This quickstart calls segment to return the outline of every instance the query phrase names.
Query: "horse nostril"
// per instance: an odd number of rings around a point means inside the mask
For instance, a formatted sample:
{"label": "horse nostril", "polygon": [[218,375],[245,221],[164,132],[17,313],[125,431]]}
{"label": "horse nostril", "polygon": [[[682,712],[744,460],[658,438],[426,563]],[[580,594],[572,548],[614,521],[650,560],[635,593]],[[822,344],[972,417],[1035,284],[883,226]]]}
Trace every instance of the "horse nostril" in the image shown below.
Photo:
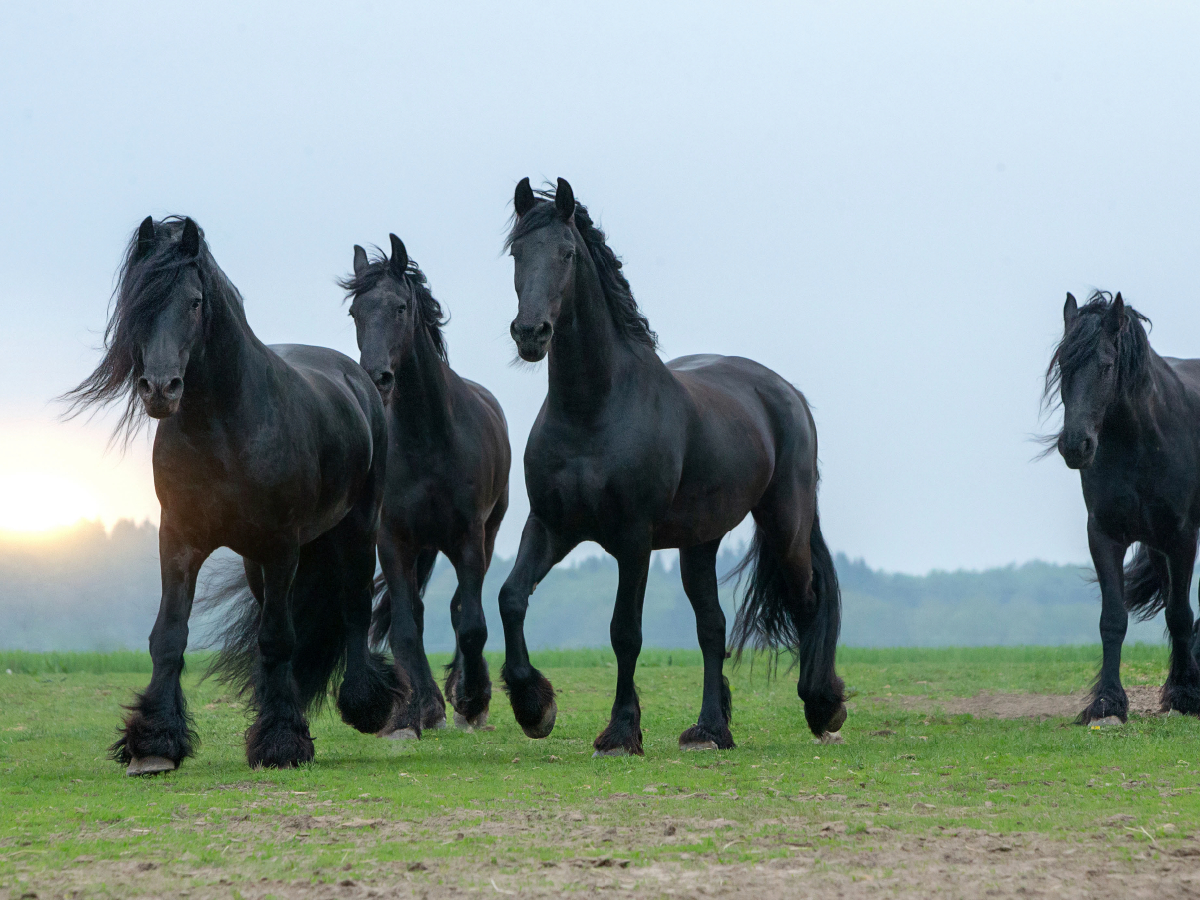
{"label": "horse nostril", "polygon": [[173,377],[168,383],[163,392],[164,396],[168,399],[176,399],[182,394],[184,386],[183,378],[177,377]]}
{"label": "horse nostril", "polygon": [[510,325],[510,335],[515,341],[520,339],[519,334],[518,327],[515,319]]}
{"label": "horse nostril", "polygon": [[1094,443],[1092,439],[1088,437],[1084,437],[1079,446],[1079,451],[1082,456],[1086,457],[1091,453],[1094,447]]}
{"label": "horse nostril", "polygon": [[144,377],[140,377],[137,382],[137,390],[140,395],[145,396],[151,395],[153,391],[150,383],[148,379]]}
{"label": "horse nostril", "polygon": [[537,330],[536,335],[540,338],[548,338],[552,330],[552,324],[548,321],[543,321]]}

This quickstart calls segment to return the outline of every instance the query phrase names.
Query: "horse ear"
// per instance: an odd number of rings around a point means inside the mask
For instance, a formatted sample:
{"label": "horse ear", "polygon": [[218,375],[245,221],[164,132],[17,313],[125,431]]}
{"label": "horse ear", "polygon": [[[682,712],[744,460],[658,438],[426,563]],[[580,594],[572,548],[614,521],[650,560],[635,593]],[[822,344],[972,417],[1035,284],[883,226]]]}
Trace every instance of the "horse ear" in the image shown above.
{"label": "horse ear", "polygon": [[1125,306],[1121,293],[1119,291],[1115,296],[1109,309],[1106,321],[1107,326],[1110,331],[1114,333],[1119,332],[1125,324],[1126,319]]}
{"label": "horse ear", "polygon": [[404,243],[394,234],[389,234],[392,252],[390,262],[393,273],[397,278],[403,278],[409,264],[409,259]]}
{"label": "horse ear", "polygon": [[156,236],[154,222],[152,216],[147,216],[141,223],[138,230],[137,246],[136,253],[137,258],[141,258],[149,254],[152,250],[154,246]]}
{"label": "horse ear", "polygon": [[184,220],[182,235],[180,244],[181,250],[185,256],[192,257],[198,256],[200,248],[200,236],[199,229],[195,222],[189,217]]}
{"label": "horse ear", "polygon": [[576,204],[572,188],[564,178],[558,178],[555,199],[556,210],[561,219],[568,222],[573,218]]}
{"label": "horse ear", "polygon": [[518,218],[522,217],[528,213],[536,203],[536,199],[533,191],[531,187],[529,177],[524,177],[516,186],[514,197],[514,208]]}
{"label": "horse ear", "polygon": [[1072,293],[1068,292],[1066,298],[1063,310],[1064,325],[1068,327],[1077,315],[1078,311],[1077,303],[1076,299]]}
{"label": "horse ear", "polygon": [[353,265],[353,269],[356,277],[361,276],[368,266],[368,260],[366,252],[363,247],[354,244]]}

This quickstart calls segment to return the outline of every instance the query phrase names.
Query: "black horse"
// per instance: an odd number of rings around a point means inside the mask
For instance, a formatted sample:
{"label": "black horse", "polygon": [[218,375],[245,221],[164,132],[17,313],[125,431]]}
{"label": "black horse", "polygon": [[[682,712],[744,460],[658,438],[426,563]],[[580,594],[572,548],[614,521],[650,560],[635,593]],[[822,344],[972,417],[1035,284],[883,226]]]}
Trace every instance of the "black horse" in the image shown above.
{"label": "black horse", "polygon": [[[1200,361],[1160,357],[1150,346],[1140,313],[1125,305],[1121,296],[1096,291],[1081,308],[1069,293],[1064,308],[1064,336],[1055,351],[1046,374],[1045,397],[1049,403],[1058,389],[1064,412],[1063,428],[1052,440],[1068,466],[1079,470],[1086,507],[1089,545],[1102,596],[1100,630],[1103,646],[1103,664],[1089,703],[1079,717],[1082,724],[1125,722],[1129,704],[1118,673],[1129,610],[1146,620],[1163,608],[1171,640],[1170,671],[1161,692],[1163,709],[1200,715],[1200,632],[1194,633],[1189,594],[1200,529]],[[1132,543],[1140,544],[1129,566],[1122,567],[1126,552]]]}
{"label": "black horse", "polygon": [[634,671],[641,646],[641,615],[651,551],[657,548],[679,548],[683,586],[694,608],[704,663],[703,701],[697,724],[683,731],[679,743],[683,749],[732,748],[730,691],[722,672],[726,651],[725,618],[719,604],[715,561],[721,538],[751,512],[756,521],[749,586],[733,630],[739,650],[749,641],[792,649],[799,657],[798,689],[812,733],[832,740],[845,719],[844,686],[834,667],[841,599],[833,563],[819,527],[817,511],[817,435],[804,396],[777,374],[748,359],[707,355],[683,357],[665,365],[655,352],[656,338],[636,304],[618,260],[565,179],[538,197],[524,178],[515,189],[515,221],[506,244],[514,257],[518,313],[509,330],[522,360],[549,359],[549,391],[529,437],[523,463],[531,508],[515,564],[499,595],[507,648],[503,677],[517,721],[531,738],[549,735],[557,715],[553,688],[530,661],[522,630],[530,594],[554,564],[581,541],[594,540],[619,561],[619,580],[610,633],[618,664],[616,693],[609,724],[594,742],[597,755],[643,753]]}
{"label": "black horse", "polygon": [[383,574],[376,582],[380,600],[373,620],[372,639],[379,644],[389,640],[398,666],[403,667],[414,688],[413,703],[399,706],[384,735],[395,738],[419,737],[421,729],[445,726],[445,702],[433,677],[423,644],[424,616],[423,595],[439,551],[448,556],[459,578],[450,607],[458,645],[444,685],[460,728],[474,728],[486,725],[492,688],[483,654],[487,633],[481,598],[482,584],[492,556],[495,538],[508,504],[508,476],[512,458],[504,415],[496,399],[484,387],[460,377],[449,366],[442,331],[442,310],[399,238],[392,234],[390,259],[382,255],[370,260],[361,246],[354,246],[353,276],[341,282],[353,300],[349,311],[355,321],[362,364],[385,402],[389,436],[388,466],[379,547]]}
{"label": "black horse", "polygon": [[162,604],[149,641],[154,670],[148,688],[136,698],[111,753],[133,775],[169,771],[194,752],[196,740],[180,683],[197,575],[207,556],[223,545],[243,556],[245,595],[226,633],[230,639],[220,660],[223,673],[251,693],[257,718],[245,734],[249,765],[291,767],[314,758],[305,709],[322,700],[333,675],[343,672],[337,702],[344,721],[366,733],[380,730],[406,691],[393,666],[368,648],[377,529],[385,479],[387,435],[383,405],[370,379],[354,361],[330,349],[296,345],[264,346],[248,326],[241,296],[216,263],[198,226],[189,218],[145,218],[128,247],[106,332],[105,356],[92,375],[67,395],[76,409],[129,396],[120,427],[131,436],[145,414],[159,420],[153,448],[154,485],[162,506],[160,532]]}

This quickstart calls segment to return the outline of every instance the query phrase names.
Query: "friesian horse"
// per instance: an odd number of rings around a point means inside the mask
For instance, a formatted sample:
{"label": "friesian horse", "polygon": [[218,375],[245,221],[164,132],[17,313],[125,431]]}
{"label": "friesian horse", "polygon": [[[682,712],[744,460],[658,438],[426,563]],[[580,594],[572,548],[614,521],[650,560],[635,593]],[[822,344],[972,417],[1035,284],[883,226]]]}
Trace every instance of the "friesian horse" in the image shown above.
{"label": "friesian horse", "polygon": [[241,296],[217,264],[198,225],[189,218],[145,219],[131,239],[119,277],[105,337],[105,355],[93,373],[66,396],[76,410],[129,397],[119,427],[127,439],[141,426],[143,414],[158,420],[153,449],[154,482],[162,508],[159,534],[163,597],[149,641],[154,670],[148,688],[134,700],[111,754],[132,776],[172,770],[195,751],[196,739],[180,682],[197,577],[203,563],[218,546],[230,547],[244,558],[243,597],[224,627],[228,641],[218,661],[218,671],[251,694],[256,719],[246,732],[246,757],[251,766],[292,767],[315,756],[305,711],[323,699],[333,676],[342,675],[336,701],[345,722],[366,733],[380,731],[407,690],[391,664],[368,649],[376,536],[385,480],[388,435],[382,402],[368,375],[351,359],[331,349],[297,345],[264,346],[248,326]]}
{"label": "friesian horse", "polygon": [[719,603],[715,562],[721,538],[751,513],[757,526],[749,558],[749,584],[733,630],[738,651],[748,643],[792,650],[799,660],[798,690],[811,731],[832,741],[846,718],[844,686],[834,669],[840,618],[840,595],[833,560],[820,530],[817,509],[817,434],[805,397],[778,374],[749,359],[706,355],[684,357],[665,364],[656,353],[656,336],[636,305],[620,263],[566,181],[559,178],[556,191],[536,194],[524,178],[514,192],[515,221],[506,243],[514,260],[518,312],[509,329],[520,357],[529,363],[548,358],[548,392],[528,440],[523,462],[530,506],[515,564],[499,595],[507,651],[502,676],[518,723],[530,738],[546,737],[554,726],[556,707],[551,683],[530,663],[522,628],[531,592],[550,569],[581,541],[594,540],[617,559],[620,574],[609,636],[618,661],[616,693],[609,724],[594,741],[596,755],[643,754],[640,708],[633,677],[641,645],[642,607],[652,549],[679,548],[682,583],[695,612],[704,665],[703,698],[698,720],[678,739],[681,749],[732,748],[730,690],[722,672],[726,651],[726,620]]}
{"label": "friesian horse", "polygon": [[[1111,724],[1127,721],[1128,702],[1118,670],[1130,610],[1144,620],[1164,609],[1171,645],[1169,673],[1161,692],[1162,709],[1200,715],[1200,632],[1194,632],[1189,595],[1200,529],[1200,360],[1160,357],[1150,346],[1141,314],[1124,303],[1122,296],[1096,291],[1081,308],[1069,292],[1064,307],[1064,333],[1046,372],[1044,400],[1051,403],[1057,390],[1064,411],[1063,429],[1051,438],[1069,468],[1079,470],[1086,509],[1089,546],[1102,597],[1100,631],[1103,647],[1102,668],[1080,722]],[[1128,566],[1122,565],[1128,549],[1134,543],[1140,545]]]}
{"label": "friesian horse", "polygon": [[494,396],[481,386],[459,376],[450,368],[442,332],[443,314],[419,267],[410,260],[402,240],[391,234],[391,258],[381,254],[370,260],[362,246],[354,246],[353,275],[340,283],[350,296],[362,364],[385,402],[389,439],[387,477],[378,547],[383,574],[375,582],[380,600],[374,614],[372,640],[379,645],[389,640],[397,665],[403,667],[414,688],[413,702],[400,706],[384,733],[391,738],[414,738],[424,729],[445,726],[445,701],[432,675],[423,644],[424,618],[423,596],[439,551],[446,555],[457,572],[458,585],[450,605],[457,646],[454,660],[448,668],[445,689],[460,728],[477,728],[486,725],[492,688],[483,652],[487,636],[481,593],[497,532],[507,508],[511,453],[504,414]]}

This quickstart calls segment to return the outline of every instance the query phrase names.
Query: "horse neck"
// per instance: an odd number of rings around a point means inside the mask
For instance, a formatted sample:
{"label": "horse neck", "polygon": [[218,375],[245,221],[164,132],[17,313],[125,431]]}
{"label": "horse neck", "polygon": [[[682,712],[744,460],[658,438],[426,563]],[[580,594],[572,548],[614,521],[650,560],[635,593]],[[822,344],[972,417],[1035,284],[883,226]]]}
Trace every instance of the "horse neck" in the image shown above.
{"label": "horse neck", "polygon": [[618,331],[590,254],[581,246],[580,258],[585,262],[576,267],[573,293],[564,303],[556,320],[548,354],[549,381],[548,404],[561,413],[589,415],[599,409],[607,398],[622,364],[634,356],[628,342]]}
{"label": "horse neck", "polygon": [[406,436],[435,437],[446,434],[450,418],[448,385],[449,367],[437,352],[425,326],[416,322],[412,345],[397,370],[395,385],[389,405],[391,414]]}

